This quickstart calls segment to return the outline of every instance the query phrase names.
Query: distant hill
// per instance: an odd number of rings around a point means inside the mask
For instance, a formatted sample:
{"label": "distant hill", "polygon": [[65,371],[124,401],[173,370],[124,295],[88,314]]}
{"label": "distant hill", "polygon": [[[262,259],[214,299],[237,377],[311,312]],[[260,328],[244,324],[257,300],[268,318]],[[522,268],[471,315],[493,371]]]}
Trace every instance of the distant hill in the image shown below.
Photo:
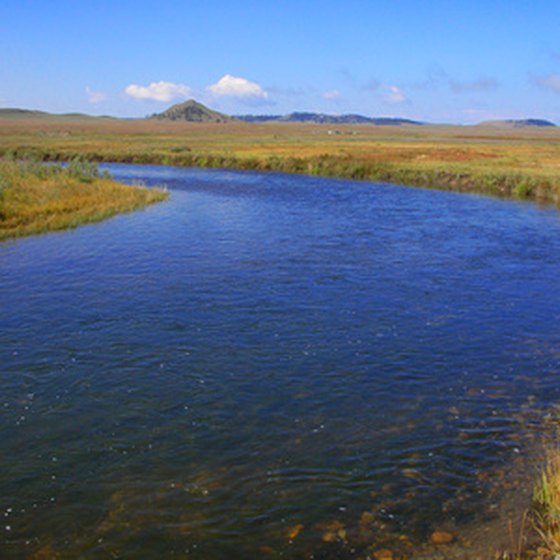
{"label": "distant hill", "polygon": [[374,118],[356,114],[332,115],[320,113],[306,112],[296,112],[286,115],[250,115],[236,116],[236,119],[247,122],[289,122],[312,123],[337,124],[363,124],[386,125],[422,125],[423,123],[407,119],[382,117],[383,118]]}
{"label": "distant hill", "polygon": [[234,117],[238,120],[251,123],[275,122],[281,121],[279,120],[282,119],[282,115],[237,115]]}
{"label": "distant hill", "polygon": [[13,108],[0,108],[0,118],[19,119],[33,118],[50,119],[61,119],[70,120],[74,119],[78,120],[82,119],[111,118],[106,116],[98,117],[80,113],[75,113],[55,114],[42,111]]}
{"label": "distant hill", "polygon": [[555,127],[556,125],[550,121],[541,119],[508,119],[506,120],[501,120],[485,121],[480,123],[479,126],[491,126],[505,128],[514,128],[537,127]]}
{"label": "distant hill", "polygon": [[234,120],[232,117],[212,110],[202,104],[192,100],[174,105],[161,113],[151,115],[149,118],[160,120],[198,122],[229,122]]}
{"label": "distant hill", "polygon": [[50,116],[50,114],[45,112],[39,111],[28,110],[15,108],[0,108],[0,117],[7,118],[12,118],[41,117]]}
{"label": "distant hill", "polygon": [[[250,115],[230,116],[210,109],[204,105],[194,100],[188,101],[174,105],[161,113],[154,114],[146,118],[164,121],[183,121],[187,122],[220,123],[239,121],[250,123],[266,123],[270,122],[287,123],[312,123],[336,125],[353,124],[369,124],[378,126],[427,125],[428,123],[402,118],[384,117],[368,117],[357,114],[350,114],[334,115],[310,112],[295,112],[285,115]],[[41,119],[53,121],[74,121],[103,119],[112,121],[123,120],[122,118],[107,116],[95,116],[82,113],[70,113],[56,114],[43,111],[17,108],[0,108],[0,119],[24,120],[29,119]],[[527,119],[509,119],[484,121],[474,126],[507,129],[533,128],[557,128],[556,123],[543,119],[529,118]],[[134,118],[126,120],[138,120]]]}

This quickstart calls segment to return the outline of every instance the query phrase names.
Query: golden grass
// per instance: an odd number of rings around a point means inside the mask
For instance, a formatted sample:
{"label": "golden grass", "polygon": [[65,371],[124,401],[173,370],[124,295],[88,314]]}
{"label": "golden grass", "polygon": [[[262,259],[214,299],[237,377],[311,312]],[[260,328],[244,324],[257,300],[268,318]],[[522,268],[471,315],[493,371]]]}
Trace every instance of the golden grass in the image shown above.
{"label": "golden grass", "polygon": [[548,444],[544,455],[543,466],[533,489],[533,506],[531,511],[524,512],[519,527],[515,531],[510,521],[510,534],[511,544],[510,549],[496,554],[496,560],[552,560],[560,556],[560,448],[552,444]]}
{"label": "golden grass", "polygon": [[534,491],[535,515],[535,528],[540,538],[541,543],[538,551],[544,557],[553,557],[560,554],[560,449],[555,447],[547,450],[546,462]]}
{"label": "golden grass", "polygon": [[291,123],[185,123],[147,120],[91,119],[76,120],[27,118],[23,119],[0,119],[0,154],[12,154],[18,157],[33,156],[43,160],[67,160],[79,154],[96,161],[165,164],[204,167],[219,167],[290,172],[335,177],[392,182],[406,185],[475,192],[553,202],[560,202],[560,130],[555,128],[508,129],[476,126],[411,126],[331,125]]}
{"label": "golden grass", "polygon": [[165,199],[168,194],[159,190],[126,186],[107,178],[86,175],[82,176],[70,169],[63,169],[58,166],[51,166],[9,161],[0,161],[0,240],[77,227],[82,224],[96,222],[122,212],[128,212]]}

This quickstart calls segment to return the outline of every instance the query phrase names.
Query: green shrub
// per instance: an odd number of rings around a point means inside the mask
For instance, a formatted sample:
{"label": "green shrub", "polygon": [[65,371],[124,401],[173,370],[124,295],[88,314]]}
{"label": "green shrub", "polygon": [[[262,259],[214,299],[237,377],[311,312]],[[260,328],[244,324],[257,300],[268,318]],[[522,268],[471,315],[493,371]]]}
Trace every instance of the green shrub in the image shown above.
{"label": "green shrub", "polygon": [[514,193],[517,198],[526,199],[531,197],[534,193],[536,186],[536,182],[533,178],[525,177],[520,179],[514,189]]}
{"label": "green shrub", "polygon": [[82,182],[87,182],[89,183],[100,176],[97,163],[93,162],[82,156],[77,156],[71,159],[66,168],[66,172],[72,177],[77,179]]}

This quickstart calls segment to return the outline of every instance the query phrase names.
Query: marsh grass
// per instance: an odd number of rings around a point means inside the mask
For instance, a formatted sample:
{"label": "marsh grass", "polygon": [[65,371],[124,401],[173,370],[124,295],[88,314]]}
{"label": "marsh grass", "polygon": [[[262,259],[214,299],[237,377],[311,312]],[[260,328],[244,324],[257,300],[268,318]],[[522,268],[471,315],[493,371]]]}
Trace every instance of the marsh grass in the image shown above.
{"label": "marsh grass", "polygon": [[97,222],[119,213],[132,211],[167,198],[167,194],[161,190],[127,186],[116,182],[106,176],[100,176],[96,165],[80,157],[64,168],[58,165],[45,165],[33,160],[21,161],[0,160],[0,240],[65,229],[74,228],[82,224]]}
{"label": "marsh grass", "polygon": [[560,131],[556,129],[504,130],[480,127],[423,126],[419,127],[383,127],[356,125],[339,126],[335,134],[329,134],[329,126],[304,124],[190,123],[171,123],[149,120],[132,121],[95,119],[70,121],[52,119],[0,120],[0,154],[50,161],[67,161],[79,157],[99,162],[135,163],[282,172],[393,183],[455,191],[482,193],[512,198],[560,203]]}
{"label": "marsh grass", "polygon": [[560,554],[560,448],[554,447],[547,450],[545,466],[535,487],[534,493],[535,515],[535,529],[541,541],[540,550],[544,557],[552,557]]}
{"label": "marsh grass", "polygon": [[515,526],[510,522],[509,530],[511,543],[509,550],[500,552],[495,555],[495,560],[555,560],[560,557],[560,448],[550,442],[546,447],[544,454],[543,465],[538,476],[533,489],[532,509],[523,513],[520,523]]}

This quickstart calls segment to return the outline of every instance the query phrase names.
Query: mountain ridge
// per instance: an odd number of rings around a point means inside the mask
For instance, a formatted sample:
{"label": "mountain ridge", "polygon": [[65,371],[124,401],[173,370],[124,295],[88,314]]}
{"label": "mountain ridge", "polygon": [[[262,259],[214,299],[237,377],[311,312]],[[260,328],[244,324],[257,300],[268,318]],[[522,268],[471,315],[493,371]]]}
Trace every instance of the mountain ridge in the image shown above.
{"label": "mountain ridge", "polygon": [[357,114],[350,114],[334,115],[322,113],[308,112],[294,112],[287,115],[239,115],[234,118],[246,122],[292,122],[324,124],[363,124],[386,125],[422,125],[426,123],[409,119],[389,117],[368,117]]}
{"label": "mountain ridge", "polygon": [[542,119],[530,118],[525,119],[512,119],[494,120],[484,121],[478,124],[478,126],[490,126],[508,128],[542,127],[555,127],[556,125],[552,122],[548,120]]}
{"label": "mountain ridge", "polygon": [[45,111],[17,108],[0,108],[0,118],[20,119],[21,118],[35,118],[54,119],[58,118],[65,119],[114,119],[115,117],[105,115],[101,116],[87,115],[89,114],[75,112],[65,113],[50,113]]}
{"label": "mountain ridge", "polygon": [[[368,124],[380,126],[427,126],[436,124],[397,117],[369,117],[353,113],[338,115],[310,112],[293,112],[286,115],[242,115],[230,116],[211,109],[193,99],[173,105],[162,112],[153,114],[143,118],[127,118],[104,115],[99,116],[76,112],[68,113],[50,113],[45,111],[19,108],[0,108],[0,118],[17,120],[24,119],[78,120],[83,119],[144,120],[149,119],[165,121],[216,123],[236,122],[257,123],[305,123],[339,125],[350,124]],[[518,119],[488,120],[473,125],[453,125],[455,126],[471,126],[501,128],[554,128],[558,126],[550,120],[534,118]],[[453,123],[440,123],[440,125],[452,124]]]}

